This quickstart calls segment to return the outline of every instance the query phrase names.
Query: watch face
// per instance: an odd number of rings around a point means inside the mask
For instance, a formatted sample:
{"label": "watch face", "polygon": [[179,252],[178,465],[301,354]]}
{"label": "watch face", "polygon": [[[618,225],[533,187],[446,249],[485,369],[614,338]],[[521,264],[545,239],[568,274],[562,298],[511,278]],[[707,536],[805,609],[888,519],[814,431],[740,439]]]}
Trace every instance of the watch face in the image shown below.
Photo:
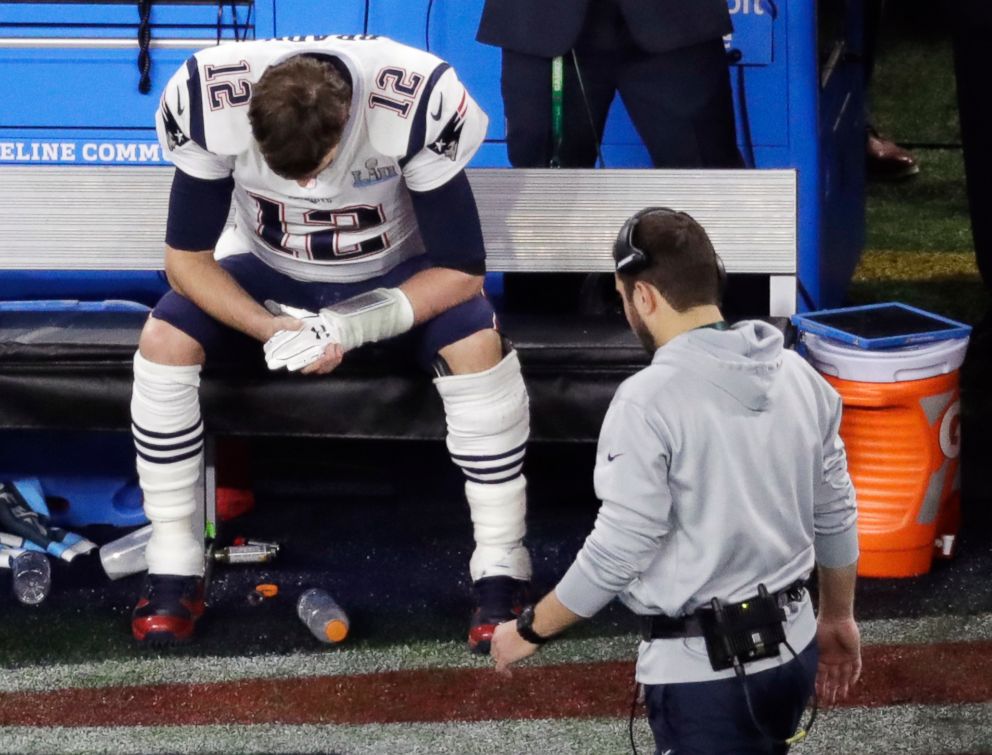
{"label": "watch face", "polygon": [[522,638],[529,642],[536,644],[543,644],[547,638],[540,637],[532,628],[535,614],[535,609],[533,605],[524,607],[517,619],[517,629]]}
{"label": "watch face", "polygon": [[534,620],[534,606],[530,605],[523,608],[518,618],[518,626],[531,628]]}

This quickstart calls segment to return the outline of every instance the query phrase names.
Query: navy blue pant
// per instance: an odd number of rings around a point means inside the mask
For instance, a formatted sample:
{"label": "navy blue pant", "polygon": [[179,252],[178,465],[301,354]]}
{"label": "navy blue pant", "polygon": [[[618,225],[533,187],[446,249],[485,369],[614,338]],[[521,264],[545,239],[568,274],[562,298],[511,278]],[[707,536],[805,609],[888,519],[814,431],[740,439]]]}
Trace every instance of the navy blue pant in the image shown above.
{"label": "navy blue pant", "polygon": [[[252,298],[262,304],[267,298],[283,304],[315,311],[379,287],[395,287],[430,265],[425,256],[414,257],[399,264],[385,275],[354,283],[327,283],[298,281],[275,270],[250,254],[240,254],[220,260],[220,264]],[[412,352],[419,365],[428,372],[439,350],[479,331],[495,328],[495,316],[490,301],[480,295],[442,313],[394,340],[399,347]],[[246,335],[227,327],[204,312],[190,300],[173,291],[168,291],[153,309],[153,317],[167,322],[193,338],[203,347],[208,358],[252,350],[261,358],[262,350],[260,344]]]}
{"label": "navy blue pant", "polygon": [[[749,712],[740,680],[734,677],[708,682],[655,685],[646,685],[645,691],[649,722],[656,741],[657,753],[710,755],[718,753],[750,754],[785,753],[789,747],[769,740],[756,727]],[[813,691],[818,660],[818,652],[815,639],[795,659],[776,668],[748,675],[746,680],[756,718],[767,733],[782,741],[795,733],[805,707]]]}

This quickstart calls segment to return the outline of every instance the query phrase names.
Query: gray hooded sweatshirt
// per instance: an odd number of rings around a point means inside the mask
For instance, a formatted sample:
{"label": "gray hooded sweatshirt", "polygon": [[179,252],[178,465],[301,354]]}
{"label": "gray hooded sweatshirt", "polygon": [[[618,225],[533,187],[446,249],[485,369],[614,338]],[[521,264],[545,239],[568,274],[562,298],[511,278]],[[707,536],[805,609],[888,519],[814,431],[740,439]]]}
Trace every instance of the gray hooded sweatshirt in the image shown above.
{"label": "gray hooded sweatshirt", "polygon": [[[727,330],[698,329],[682,334],[656,351],[651,364],[619,386],[599,436],[594,488],[602,503],[594,529],[555,592],[559,600],[574,613],[589,618],[616,596],[635,613],[683,616],[714,598],[735,602],[756,595],[759,582],[774,592],[811,573],[815,561],[826,567],[846,567],[857,560],[856,504],[839,429],[842,401],[830,385],[795,352],[784,350],[781,332],[764,322],[746,320]],[[732,670],[712,672],[702,637],[641,642],[637,672],[639,682],[651,684],[706,681],[734,675]],[[798,653],[815,637],[815,619],[808,595],[788,608],[787,639]],[[781,656],[747,665],[753,674],[792,659],[783,646]]]}

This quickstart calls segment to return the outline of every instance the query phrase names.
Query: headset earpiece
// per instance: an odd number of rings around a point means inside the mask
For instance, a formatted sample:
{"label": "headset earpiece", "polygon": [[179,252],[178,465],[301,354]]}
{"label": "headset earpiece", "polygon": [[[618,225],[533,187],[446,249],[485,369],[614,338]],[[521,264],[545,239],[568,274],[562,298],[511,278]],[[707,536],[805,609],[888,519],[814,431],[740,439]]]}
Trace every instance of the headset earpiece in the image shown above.
{"label": "headset earpiece", "polygon": [[626,220],[619,232],[615,241],[613,251],[616,272],[624,274],[634,275],[646,269],[650,262],[645,252],[634,244],[633,239],[635,230],[641,219],[650,214],[656,213],[671,214],[679,214],[674,209],[659,206],[642,209]]}

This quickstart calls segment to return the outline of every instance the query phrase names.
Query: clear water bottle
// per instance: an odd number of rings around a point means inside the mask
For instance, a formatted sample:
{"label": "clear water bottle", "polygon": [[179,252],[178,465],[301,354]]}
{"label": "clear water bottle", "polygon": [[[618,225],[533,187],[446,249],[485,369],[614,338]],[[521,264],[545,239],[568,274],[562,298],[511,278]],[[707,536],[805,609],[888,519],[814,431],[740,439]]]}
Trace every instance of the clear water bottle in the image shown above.
{"label": "clear water bottle", "polygon": [[297,604],[297,614],[315,637],[322,642],[332,644],[339,643],[346,638],[349,628],[349,621],[347,615],[328,592],[320,588],[310,588],[301,594]]}
{"label": "clear water bottle", "polygon": [[44,601],[49,592],[51,584],[51,571],[48,559],[44,554],[34,551],[24,551],[11,560],[11,564],[13,591],[17,600],[26,605],[36,605]]}

